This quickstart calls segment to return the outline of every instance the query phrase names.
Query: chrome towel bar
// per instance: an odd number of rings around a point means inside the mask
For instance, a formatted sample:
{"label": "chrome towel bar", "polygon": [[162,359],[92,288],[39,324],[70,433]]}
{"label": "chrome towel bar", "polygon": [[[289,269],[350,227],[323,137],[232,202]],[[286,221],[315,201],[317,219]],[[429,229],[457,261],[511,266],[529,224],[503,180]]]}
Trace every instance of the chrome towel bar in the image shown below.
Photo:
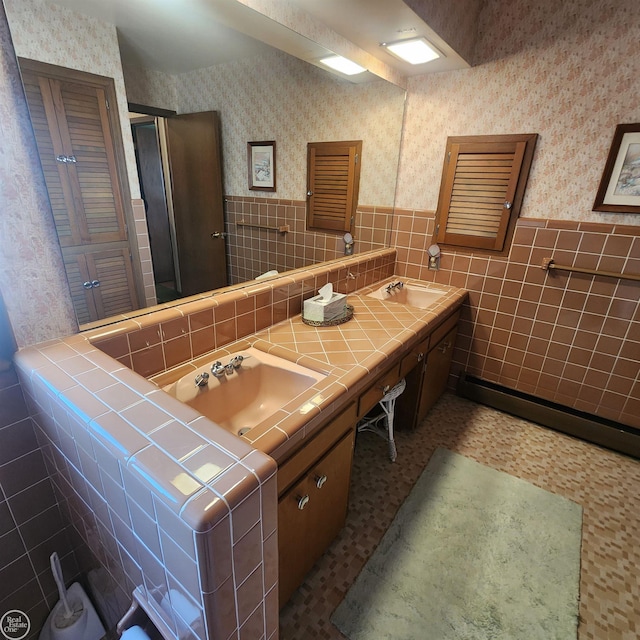
{"label": "chrome towel bar", "polygon": [[541,265],[542,269],[548,272],[554,270],[560,270],[585,274],[637,281],[640,281],[640,274],[627,274],[615,272],[593,269],[562,265],[557,265],[552,258],[544,258]]}

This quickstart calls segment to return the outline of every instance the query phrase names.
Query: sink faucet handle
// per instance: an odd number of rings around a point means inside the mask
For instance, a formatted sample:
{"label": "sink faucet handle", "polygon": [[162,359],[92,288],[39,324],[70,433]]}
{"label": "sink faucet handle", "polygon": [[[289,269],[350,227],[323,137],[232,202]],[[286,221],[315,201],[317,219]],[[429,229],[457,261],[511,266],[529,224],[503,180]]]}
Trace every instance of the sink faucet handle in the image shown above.
{"label": "sink faucet handle", "polygon": [[206,372],[202,372],[195,377],[195,382],[196,386],[201,387],[207,386],[210,375]]}
{"label": "sink faucet handle", "polygon": [[239,355],[235,356],[231,359],[229,364],[231,364],[235,370],[241,367],[242,363],[245,358],[243,355]]}
{"label": "sink faucet handle", "polygon": [[211,371],[214,376],[219,378],[225,375],[225,368],[220,361],[216,361],[211,367]]}

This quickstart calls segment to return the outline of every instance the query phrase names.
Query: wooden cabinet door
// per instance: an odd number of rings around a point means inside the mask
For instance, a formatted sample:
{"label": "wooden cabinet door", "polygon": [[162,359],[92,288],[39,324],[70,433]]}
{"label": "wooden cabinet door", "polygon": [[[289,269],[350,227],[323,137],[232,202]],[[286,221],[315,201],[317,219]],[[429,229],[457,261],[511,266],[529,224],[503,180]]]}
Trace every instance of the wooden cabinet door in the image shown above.
{"label": "wooden cabinet door", "polygon": [[127,249],[107,249],[109,250],[81,253],[73,253],[64,250],[64,261],[78,323],[83,324],[107,317],[125,313],[138,307],[129,253]]}
{"label": "wooden cabinet door", "polygon": [[21,71],[39,156],[43,170],[76,315],[80,324],[131,311],[139,307],[136,285],[130,255],[136,246],[129,244],[125,215],[130,198],[113,81],[108,78],[20,58]]}
{"label": "wooden cabinet door", "polygon": [[280,499],[278,513],[279,580],[279,592],[280,608],[284,605],[344,525],[347,509],[355,430],[351,431],[341,440],[288,491]]}
{"label": "wooden cabinet door", "polygon": [[457,327],[453,327],[446,335],[427,355],[417,416],[419,423],[426,415],[446,389],[449,375],[457,331]]}

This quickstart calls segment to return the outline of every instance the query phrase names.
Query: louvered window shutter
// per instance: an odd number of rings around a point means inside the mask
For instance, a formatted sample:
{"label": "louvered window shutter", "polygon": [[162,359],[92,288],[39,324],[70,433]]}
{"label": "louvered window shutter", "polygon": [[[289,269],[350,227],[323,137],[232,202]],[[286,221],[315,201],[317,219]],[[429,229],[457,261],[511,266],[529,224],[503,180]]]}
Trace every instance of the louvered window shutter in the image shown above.
{"label": "louvered window shutter", "polygon": [[531,162],[536,135],[528,134],[521,136],[482,136],[448,139],[439,200],[436,215],[436,243],[495,251],[502,251],[513,223],[518,215]]}
{"label": "louvered window shutter", "polygon": [[352,227],[358,201],[362,141],[308,143],[308,200],[307,223],[309,228],[337,231],[349,231]]}

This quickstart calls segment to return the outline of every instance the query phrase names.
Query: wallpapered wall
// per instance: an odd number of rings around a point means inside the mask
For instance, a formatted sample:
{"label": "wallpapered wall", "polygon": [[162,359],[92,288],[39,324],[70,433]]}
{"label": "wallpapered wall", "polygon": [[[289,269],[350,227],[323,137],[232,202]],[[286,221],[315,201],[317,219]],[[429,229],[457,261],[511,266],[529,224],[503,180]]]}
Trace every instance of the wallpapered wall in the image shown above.
{"label": "wallpapered wall", "polygon": [[77,331],[77,323],[74,316],[43,175],[40,167],[18,68],[4,11],[0,3],[0,140],[0,282],[0,289],[4,298],[18,346],[23,346]]}
{"label": "wallpapered wall", "polygon": [[604,214],[591,211],[616,124],[640,121],[640,101],[638,97],[638,78],[640,74],[640,26],[636,2],[632,0],[566,1],[545,0],[541,2],[488,0],[481,15],[476,57],[482,63],[468,70],[412,77],[409,82],[397,205],[406,209],[436,209],[447,136],[534,132],[540,134],[521,215],[526,217],[567,219],[637,225],[637,216],[630,214]]}
{"label": "wallpapered wall", "polygon": [[[398,204],[394,219],[394,245],[398,251],[398,274],[464,287],[470,291],[470,302],[465,306],[455,355],[454,376],[462,369],[484,379],[638,428],[640,385],[640,287],[636,282],[574,274],[546,275],[540,268],[542,258],[554,256],[558,263],[628,273],[640,272],[640,215],[595,212],[591,210],[616,124],[640,122],[637,79],[640,75],[640,21],[635,0],[508,2],[487,0],[482,14],[477,51],[478,66],[463,71],[416,77],[410,80],[399,177]],[[467,135],[529,132],[540,134],[514,245],[506,258],[443,247],[441,271],[428,271],[425,251],[432,237],[446,138],[450,135]]]}
{"label": "wallpapered wall", "polygon": [[363,145],[359,202],[363,205],[393,206],[405,92],[392,84],[382,81],[359,85],[337,79],[321,69],[274,49],[269,54],[172,76],[125,67],[126,86],[131,101],[166,108],[174,108],[180,113],[214,110],[220,111],[222,127],[225,193],[235,195],[257,195],[248,190],[246,142],[253,140],[277,140],[277,192],[273,197],[304,200],[306,191],[306,142],[363,139]]}
{"label": "wallpapered wall", "polygon": [[127,101],[116,30],[114,26],[43,0],[4,0],[16,54],[21,57],[109,77],[114,79],[130,184],[131,198],[140,198],[140,193],[132,138],[129,125]]}

